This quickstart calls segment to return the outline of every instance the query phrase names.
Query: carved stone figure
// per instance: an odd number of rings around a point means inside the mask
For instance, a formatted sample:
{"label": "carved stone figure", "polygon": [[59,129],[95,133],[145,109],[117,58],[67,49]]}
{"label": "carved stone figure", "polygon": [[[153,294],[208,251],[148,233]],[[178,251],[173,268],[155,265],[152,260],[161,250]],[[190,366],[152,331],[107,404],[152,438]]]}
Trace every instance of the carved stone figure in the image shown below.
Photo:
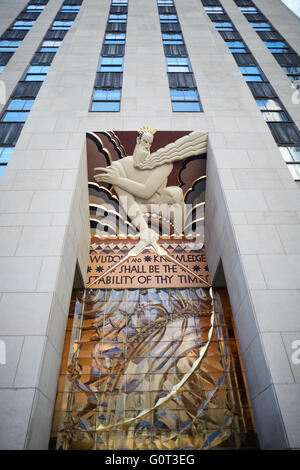
{"label": "carved stone figure", "polygon": [[149,228],[148,224],[143,215],[143,210],[145,206],[150,212],[152,204],[161,204],[178,205],[182,207],[184,203],[182,189],[174,186],[167,188],[167,180],[173,168],[173,162],[206,152],[207,144],[207,133],[194,132],[179,139],[154,153],[149,153],[156,130],[148,126],[144,126],[138,130],[138,135],[133,155],[114,162],[106,168],[96,168],[94,169],[103,172],[95,175],[95,181],[113,184],[119,199],[126,202],[127,214],[139,231],[141,240],[153,241],[158,239],[158,234]]}

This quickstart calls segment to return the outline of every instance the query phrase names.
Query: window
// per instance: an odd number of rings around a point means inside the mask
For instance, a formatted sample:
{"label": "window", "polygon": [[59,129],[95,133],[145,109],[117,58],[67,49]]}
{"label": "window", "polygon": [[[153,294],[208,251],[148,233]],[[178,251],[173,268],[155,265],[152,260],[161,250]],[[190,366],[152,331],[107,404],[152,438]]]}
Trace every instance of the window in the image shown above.
{"label": "window", "polygon": [[0,165],[5,165],[7,164],[12,153],[14,149],[14,147],[0,147]]}
{"label": "window", "polygon": [[15,52],[21,43],[21,41],[7,40],[0,40],[0,52]]}
{"label": "window", "polygon": [[189,60],[187,57],[168,57],[166,58],[167,66],[167,71],[170,72],[190,72],[191,68]]}
{"label": "window", "polygon": [[11,111],[19,110],[20,111],[30,111],[34,102],[34,100],[26,99],[12,99],[9,104],[7,109]]}
{"label": "window", "polygon": [[257,14],[258,12],[256,8],[254,7],[239,7],[241,12],[244,14]]}
{"label": "window", "polygon": [[289,120],[286,114],[282,109],[282,106],[278,99],[256,99],[256,101],[259,107],[266,122],[288,122]]}
{"label": "window", "polygon": [[259,67],[251,66],[239,66],[240,71],[242,72],[243,76],[247,82],[260,82],[264,81],[262,75],[262,74],[258,68]]}
{"label": "window", "polygon": [[9,104],[7,108],[6,112],[1,120],[1,122],[25,122],[27,118],[33,104],[34,100],[16,99],[12,99]]}
{"label": "window", "polygon": [[232,53],[246,53],[246,48],[243,42],[239,41],[226,41],[226,43]]}
{"label": "window", "polygon": [[0,165],[0,179],[1,179],[6,168],[6,165]]}
{"label": "window", "polygon": [[26,7],[26,11],[29,12],[33,11],[38,12],[42,12],[44,10],[45,6],[46,5],[29,5]]}
{"label": "window", "polygon": [[35,22],[36,21],[24,21],[18,20],[17,22],[16,20],[12,27],[12,29],[17,30],[15,29],[29,30],[31,29]]}
{"label": "window", "polygon": [[2,73],[5,67],[6,66],[0,66],[0,75]]}
{"label": "window", "polygon": [[61,44],[63,42],[61,41],[43,41],[42,45],[39,51],[40,52],[56,52]]}
{"label": "window", "polygon": [[219,31],[232,31],[234,30],[233,26],[231,22],[213,22],[214,27]]}
{"label": "window", "polygon": [[[165,52],[172,107],[173,112],[198,112],[202,111],[199,98],[196,87],[195,81],[192,72],[192,68],[187,53],[182,33],[173,31],[174,32],[164,32],[162,26],[162,37],[163,43],[166,47],[164,48]],[[175,14],[160,14],[160,8],[158,8],[161,23],[177,23],[176,30],[180,31],[180,27],[174,2],[169,2],[168,4],[173,6],[171,11]],[[167,2],[156,1],[158,6],[167,5]],[[174,56],[168,57],[173,54],[177,54]]]}
{"label": "window", "polygon": [[158,6],[173,6],[174,3],[173,0],[158,0],[157,2]]}
{"label": "window", "polygon": [[69,30],[73,23],[73,21],[54,21],[52,26],[51,30]]}
{"label": "window", "polygon": [[296,181],[300,181],[300,146],[295,146],[293,147],[279,147],[279,149],[293,177]]}
{"label": "window", "polygon": [[300,66],[295,66],[289,67],[283,66],[282,68],[285,72],[289,78],[292,82],[300,80]]}
{"label": "window", "polygon": [[33,65],[35,66],[29,66],[24,80],[27,81],[44,81],[45,78],[50,66],[37,66]]}
{"label": "window", "polygon": [[[124,56],[125,48],[120,46],[112,47],[115,45],[125,45],[126,37],[126,28],[123,24],[127,22],[127,14],[122,12],[126,11],[127,1],[122,1],[114,0],[111,5],[118,5],[124,8],[119,8],[111,7],[107,22],[106,31],[103,43],[106,46],[102,48],[102,54],[100,58],[97,74],[94,88],[94,92],[90,109],[93,112],[120,112],[120,107],[122,80],[122,76],[124,61]],[[116,13],[121,10],[120,14]]]}
{"label": "window", "polygon": [[178,112],[197,112],[201,111],[200,106],[198,94],[196,89],[170,89],[172,103],[172,107],[173,111]]}
{"label": "window", "polygon": [[300,165],[300,146],[294,147],[279,147],[279,149],[281,152],[286,163],[299,163]]}
{"label": "window", "polygon": [[171,14],[169,15],[165,14],[161,14],[159,15],[160,19],[160,23],[178,23],[178,19],[176,14]]}
{"label": "window", "polygon": [[289,48],[284,42],[280,41],[273,42],[269,41],[264,41],[264,43],[267,47],[271,53],[282,53],[289,52]]}
{"label": "window", "polygon": [[250,24],[253,28],[254,30],[259,31],[271,31],[272,29],[270,24],[266,22],[250,22]]}
{"label": "window", "polygon": [[207,14],[223,14],[224,12],[223,8],[220,6],[205,6],[204,8]]}
{"label": "window", "polygon": [[162,33],[163,40],[163,44],[184,44],[182,34],[177,33],[175,34]]}
{"label": "window", "polygon": [[72,13],[77,12],[75,13],[79,12],[80,8],[80,5],[63,5],[60,11],[63,12]]}
{"label": "window", "polygon": [[92,104],[91,111],[104,112],[120,112],[120,107],[121,89],[96,89],[94,92],[93,100]]}
{"label": "window", "polygon": [[25,122],[28,116],[29,112],[7,112],[1,120],[1,122]]}
{"label": "window", "polygon": [[104,44],[125,44],[125,33],[106,33]]}
{"label": "window", "polygon": [[109,17],[108,21],[109,23],[113,22],[122,23],[126,23],[127,21],[127,15],[125,14],[110,14]]}
{"label": "window", "polygon": [[122,72],[123,70],[123,57],[102,57],[101,59],[100,68],[100,72]]}

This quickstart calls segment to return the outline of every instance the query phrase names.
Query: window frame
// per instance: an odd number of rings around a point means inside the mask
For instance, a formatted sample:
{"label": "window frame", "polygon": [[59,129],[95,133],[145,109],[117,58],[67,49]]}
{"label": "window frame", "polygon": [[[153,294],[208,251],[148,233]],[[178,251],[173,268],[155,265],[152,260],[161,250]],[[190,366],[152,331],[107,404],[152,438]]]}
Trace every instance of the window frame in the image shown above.
{"label": "window frame", "polygon": [[16,30],[30,30],[33,26],[36,20],[19,20],[17,19],[13,24],[11,28],[11,29]]}
{"label": "window frame", "polygon": [[[196,88],[170,88],[171,104],[173,112],[199,112],[203,111],[200,102],[199,96]],[[189,106],[195,105],[198,109],[188,109]],[[195,95],[190,99],[188,97],[189,92]],[[176,93],[173,92],[178,92],[180,96],[176,99]],[[183,107],[187,109],[179,109]]]}
{"label": "window frame", "polygon": [[113,56],[101,56],[101,58],[100,63],[98,68],[98,72],[123,72],[124,66],[124,56],[119,57]]}
{"label": "window frame", "polygon": [[[192,69],[190,61],[188,57],[175,57],[171,56],[173,57],[166,57],[167,72],[170,73],[179,73],[177,72],[184,73],[191,73]],[[173,64],[169,62],[174,61]]]}
{"label": "window frame", "polygon": [[[120,112],[121,102],[121,88],[94,88],[94,91],[90,108],[90,112]],[[116,104],[118,109],[93,109],[93,106],[97,103],[99,103]],[[99,99],[95,99],[95,96],[97,92],[98,91],[106,92],[107,94],[106,98]],[[112,99],[109,95],[110,91],[111,93],[118,92],[118,98],[116,99]]]}
{"label": "window frame", "polygon": [[[50,65],[30,65],[25,73],[23,77],[23,81],[27,82],[36,81],[44,81],[44,80],[46,77],[50,67]],[[31,69],[34,67],[43,69],[46,68],[48,69],[44,72],[40,71],[34,72],[30,72],[30,68]],[[31,76],[44,78],[41,80],[29,80],[29,76],[30,78]]]}

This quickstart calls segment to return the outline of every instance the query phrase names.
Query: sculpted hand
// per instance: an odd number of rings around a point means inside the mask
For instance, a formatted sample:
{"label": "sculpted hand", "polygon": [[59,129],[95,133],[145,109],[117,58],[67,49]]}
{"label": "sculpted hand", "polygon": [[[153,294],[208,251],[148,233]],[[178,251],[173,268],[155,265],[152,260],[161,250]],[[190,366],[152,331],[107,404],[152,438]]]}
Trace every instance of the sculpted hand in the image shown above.
{"label": "sculpted hand", "polygon": [[101,182],[113,184],[116,184],[118,177],[118,172],[114,167],[110,166],[106,168],[98,167],[93,170],[98,171],[96,170],[104,172],[104,174],[98,174],[94,175],[94,177],[97,182]]}

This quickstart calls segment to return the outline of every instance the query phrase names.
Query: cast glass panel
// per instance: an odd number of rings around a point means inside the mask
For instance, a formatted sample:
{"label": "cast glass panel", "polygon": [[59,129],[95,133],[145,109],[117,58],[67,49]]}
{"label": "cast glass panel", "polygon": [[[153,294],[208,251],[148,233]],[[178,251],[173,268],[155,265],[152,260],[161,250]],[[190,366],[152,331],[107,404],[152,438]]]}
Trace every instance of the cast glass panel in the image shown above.
{"label": "cast glass panel", "polygon": [[[221,449],[256,448],[257,444],[245,387],[244,374],[235,337],[231,311],[226,292],[214,293],[214,303],[207,289],[188,288],[184,289],[140,289],[108,290],[90,289],[84,292],[76,291],[72,298],[58,387],[50,448],[74,450],[132,450]],[[199,362],[200,356],[205,347],[207,352]]]}

